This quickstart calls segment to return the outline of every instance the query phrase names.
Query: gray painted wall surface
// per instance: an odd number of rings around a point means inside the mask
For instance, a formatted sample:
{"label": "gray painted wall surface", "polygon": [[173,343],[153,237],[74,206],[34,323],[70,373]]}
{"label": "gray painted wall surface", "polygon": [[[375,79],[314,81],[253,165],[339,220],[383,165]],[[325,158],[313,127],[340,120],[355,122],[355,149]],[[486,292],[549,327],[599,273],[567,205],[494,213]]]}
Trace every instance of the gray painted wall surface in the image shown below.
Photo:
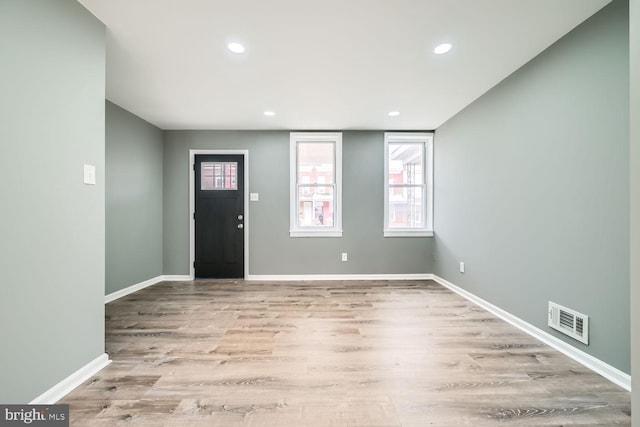
{"label": "gray painted wall surface", "polygon": [[[76,1],[9,0],[0,2],[0,56],[2,60],[0,84],[0,197],[2,204],[0,227],[0,270],[3,276],[0,290],[0,403],[26,403],[104,353],[104,277],[105,273],[104,202],[105,27]],[[97,165],[97,186],[83,185],[83,163]]]}
{"label": "gray painted wall surface", "polygon": [[163,162],[163,135],[161,130],[114,104],[106,102],[106,276],[105,293],[108,294],[163,274],[163,226],[162,222]]}
{"label": "gray painted wall surface", "polygon": [[[628,18],[626,1],[617,1],[605,8],[439,128],[435,137],[435,273],[442,277],[625,372],[630,373],[629,252],[629,85]],[[547,327],[547,304],[551,300],[591,316],[590,346],[586,346]],[[466,274],[458,273],[458,261],[466,262]]]}
{"label": "gray painted wall surface", "polygon": [[[250,232],[250,275],[318,274],[384,274],[403,273],[407,274],[430,273],[432,238],[383,238],[383,132],[363,131],[343,132],[343,238],[289,238],[289,131],[165,131],[164,173],[164,274],[189,274],[189,204],[188,183],[189,149],[248,149],[250,166],[250,191],[260,193],[260,202],[250,202],[249,228]],[[349,262],[340,262],[341,252],[349,252]]]}
{"label": "gray painted wall surface", "polygon": [[630,0],[630,82],[631,110],[630,115],[631,119],[631,153],[630,158],[631,166],[631,289],[631,325],[632,395],[632,425],[640,427],[640,277],[640,130],[640,71],[640,0]]}

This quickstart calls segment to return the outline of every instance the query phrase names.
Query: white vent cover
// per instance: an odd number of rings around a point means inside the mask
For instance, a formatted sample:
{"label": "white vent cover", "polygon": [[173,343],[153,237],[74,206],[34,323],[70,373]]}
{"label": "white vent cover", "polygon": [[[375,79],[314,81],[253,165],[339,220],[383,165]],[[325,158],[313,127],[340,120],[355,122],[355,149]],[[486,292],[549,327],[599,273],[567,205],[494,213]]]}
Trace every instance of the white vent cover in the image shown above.
{"label": "white vent cover", "polygon": [[548,326],[553,328],[583,343],[588,345],[588,316],[549,301],[548,318]]}

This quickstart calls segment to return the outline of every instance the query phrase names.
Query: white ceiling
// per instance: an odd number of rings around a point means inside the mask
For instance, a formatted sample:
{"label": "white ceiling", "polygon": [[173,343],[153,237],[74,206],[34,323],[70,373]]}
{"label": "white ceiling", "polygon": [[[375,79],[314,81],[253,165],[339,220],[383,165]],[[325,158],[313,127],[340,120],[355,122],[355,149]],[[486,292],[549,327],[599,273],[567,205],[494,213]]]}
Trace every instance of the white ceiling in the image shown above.
{"label": "white ceiling", "polygon": [[[163,129],[386,129],[427,130],[436,128],[609,2],[609,0],[199,0],[78,0],[107,25],[107,99]],[[244,55],[233,54],[225,48],[229,41],[239,41],[247,47]],[[445,41],[453,44],[452,52],[439,56],[432,53],[435,45]],[[273,110],[277,115],[265,118],[264,110]],[[387,117],[392,109],[400,112],[399,117]]]}

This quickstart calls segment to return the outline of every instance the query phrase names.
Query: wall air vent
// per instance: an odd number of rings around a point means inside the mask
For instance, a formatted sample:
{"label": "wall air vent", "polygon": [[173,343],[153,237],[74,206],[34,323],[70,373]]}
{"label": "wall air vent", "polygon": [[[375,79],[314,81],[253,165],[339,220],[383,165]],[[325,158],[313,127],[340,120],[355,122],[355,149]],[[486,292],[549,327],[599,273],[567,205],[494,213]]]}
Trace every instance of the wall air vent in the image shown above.
{"label": "wall air vent", "polygon": [[549,326],[585,344],[589,345],[588,338],[588,316],[577,312],[550,301],[548,311],[548,326]]}

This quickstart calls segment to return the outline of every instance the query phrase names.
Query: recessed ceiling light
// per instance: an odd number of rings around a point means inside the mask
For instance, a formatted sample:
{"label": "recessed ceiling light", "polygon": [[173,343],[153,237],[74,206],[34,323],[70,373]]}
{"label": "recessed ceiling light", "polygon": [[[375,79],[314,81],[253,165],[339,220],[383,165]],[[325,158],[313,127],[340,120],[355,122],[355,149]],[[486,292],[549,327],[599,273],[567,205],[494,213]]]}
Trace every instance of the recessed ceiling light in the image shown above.
{"label": "recessed ceiling light", "polygon": [[448,52],[451,50],[452,46],[450,43],[442,43],[434,48],[434,53],[437,54],[443,54]]}
{"label": "recessed ceiling light", "polygon": [[241,44],[236,42],[232,42],[227,45],[228,49],[232,52],[238,54],[244,53],[245,49],[245,47]]}
{"label": "recessed ceiling light", "polygon": [[266,116],[270,117],[275,116],[275,112],[271,111],[264,111],[264,116]]}
{"label": "recessed ceiling light", "polygon": [[393,117],[399,116],[400,114],[400,112],[398,111],[390,111],[388,114],[388,116]]}

